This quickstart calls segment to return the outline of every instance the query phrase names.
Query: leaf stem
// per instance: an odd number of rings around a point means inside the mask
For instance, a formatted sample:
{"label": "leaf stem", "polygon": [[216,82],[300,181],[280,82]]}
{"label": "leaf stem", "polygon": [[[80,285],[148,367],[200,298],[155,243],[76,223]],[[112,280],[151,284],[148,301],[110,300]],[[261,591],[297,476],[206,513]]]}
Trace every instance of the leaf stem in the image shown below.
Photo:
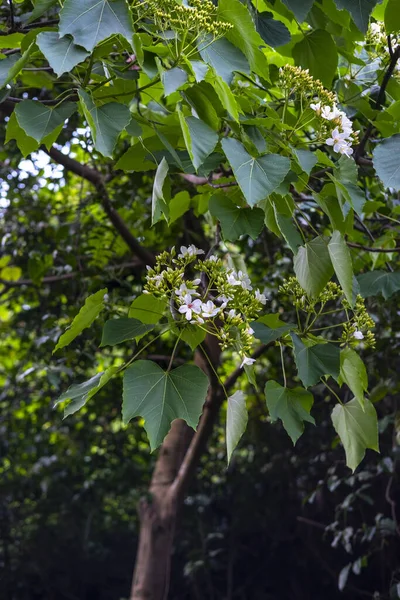
{"label": "leaf stem", "polygon": [[199,345],[213,372],[217,378],[219,383],[221,386],[227,400],[229,398],[225,387],[222,381],[214,367],[205,349],[201,343],[200,345]]}
{"label": "leaf stem", "polygon": [[333,395],[334,395],[341,405],[343,405],[343,403],[342,401],[338,395],[328,384],[326,380],[323,381],[324,384]]}
{"label": "leaf stem", "polygon": [[287,387],[287,383],[285,367],[284,363],[283,346],[281,342],[279,342],[281,358],[282,369],[283,375],[284,385],[285,389]]}

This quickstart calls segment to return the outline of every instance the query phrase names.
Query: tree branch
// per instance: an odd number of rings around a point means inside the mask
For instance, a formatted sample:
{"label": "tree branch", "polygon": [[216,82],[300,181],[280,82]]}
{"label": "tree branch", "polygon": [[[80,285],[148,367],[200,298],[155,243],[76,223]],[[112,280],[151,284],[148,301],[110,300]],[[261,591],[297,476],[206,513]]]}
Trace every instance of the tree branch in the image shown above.
{"label": "tree branch", "polygon": [[[395,69],[397,61],[400,57],[400,46],[396,48],[396,50],[391,52],[391,59],[388,67],[384,75],[377,99],[375,104],[375,108],[377,111],[381,110],[385,100],[385,94],[386,88],[393,73]],[[363,155],[365,151],[365,147],[372,132],[374,127],[374,123],[369,123],[369,124],[359,145],[357,148],[354,156],[356,161]]]}
{"label": "tree branch", "polygon": [[346,242],[349,247],[361,249],[365,251],[379,253],[392,253],[392,252],[396,253],[400,252],[400,247],[390,248],[382,248],[370,247],[355,243],[351,242]]}
{"label": "tree branch", "polygon": [[132,252],[138,256],[144,264],[153,265],[155,261],[154,255],[148,250],[142,246],[132,234],[122,217],[113,206],[107,191],[103,177],[101,173],[95,169],[83,164],[58,150],[54,146],[48,151],[44,147],[43,149],[54,161],[61,165],[67,170],[85,179],[94,185],[100,197],[104,210],[114,227],[120,235]]}

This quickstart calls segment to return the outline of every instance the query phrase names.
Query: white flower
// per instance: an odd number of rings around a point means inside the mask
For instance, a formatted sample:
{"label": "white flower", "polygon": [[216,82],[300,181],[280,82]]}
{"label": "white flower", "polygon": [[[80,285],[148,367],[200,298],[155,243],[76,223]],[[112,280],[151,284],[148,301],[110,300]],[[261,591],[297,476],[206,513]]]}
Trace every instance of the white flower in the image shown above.
{"label": "white flower", "polygon": [[218,303],[219,302],[221,302],[220,310],[225,309],[229,301],[233,299],[224,295],[222,295],[217,298]]}
{"label": "white flower", "polygon": [[183,297],[184,304],[178,308],[181,314],[185,314],[186,320],[191,321],[193,313],[200,314],[202,306],[201,300],[199,299],[192,300],[191,296],[188,294]]}
{"label": "white flower", "polygon": [[183,258],[187,256],[192,256],[204,254],[204,251],[200,249],[196,248],[196,246],[192,244],[187,247],[185,246],[181,246],[180,249],[181,253],[179,255],[178,253],[178,258]]}
{"label": "white flower", "polygon": [[340,147],[340,153],[345,155],[349,157],[353,154],[353,150],[350,145],[347,144]]}
{"label": "white flower", "polygon": [[242,288],[248,290],[252,290],[251,281],[248,275],[239,270],[238,274],[237,275],[239,281]]}
{"label": "white flower", "polygon": [[[332,136],[326,140],[326,144],[333,147],[334,151],[340,153],[348,155],[352,153],[352,150],[349,146],[346,140],[346,134],[339,132],[338,128],[335,128],[332,132]],[[351,152],[348,152],[349,149]]]}
{"label": "white flower", "polygon": [[210,300],[205,303],[202,304],[202,316],[206,318],[211,318],[218,314],[220,310],[220,308],[215,306],[215,304]]}
{"label": "white flower", "polygon": [[318,116],[319,114],[320,116],[322,107],[321,106],[321,102],[316,102],[318,103],[312,103],[310,104],[310,108],[315,111]]}
{"label": "white flower", "polygon": [[324,119],[331,120],[331,108],[328,106],[324,106],[321,110],[321,115]]}
{"label": "white flower", "polygon": [[246,329],[246,333],[249,335],[253,335],[254,333],[254,331],[249,325]]}
{"label": "white flower", "polygon": [[186,283],[182,283],[179,288],[175,290],[175,294],[179,297],[182,298],[186,296],[187,295],[198,295],[198,294],[195,289],[189,288],[188,288]]}
{"label": "white flower", "polygon": [[191,324],[196,324],[201,323],[199,324],[204,324],[204,319],[198,315],[195,314],[194,317],[195,318],[190,321]]}
{"label": "white flower", "polygon": [[228,318],[231,319],[235,318],[236,317],[236,313],[235,309],[230,309],[228,312]]}
{"label": "white flower", "polygon": [[267,299],[265,295],[261,293],[260,292],[258,288],[255,292],[255,296],[256,300],[260,302],[261,304],[265,305],[267,301]]}
{"label": "white flower", "polygon": [[255,361],[255,359],[253,359],[244,355],[243,358],[241,365],[240,365],[242,369],[245,365],[251,366]]}
{"label": "white flower", "polygon": [[235,271],[231,271],[227,273],[227,280],[230,285],[236,286],[241,285],[241,283],[239,279],[237,278],[237,274]]}
{"label": "white flower", "polygon": [[212,262],[216,262],[218,261],[218,257],[214,255],[210,255],[207,260],[208,260]]}
{"label": "white flower", "polygon": [[159,274],[152,277],[149,277],[148,280],[154,283],[156,287],[159,287],[161,285],[163,277],[163,274]]}
{"label": "white flower", "polygon": [[201,279],[200,278],[196,278],[198,279],[193,280],[192,284],[197,286],[198,285],[201,283]]}
{"label": "white flower", "polygon": [[358,340],[360,340],[364,339],[364,336],[362,332],[358,330],[357,330],[353,333],[353,337]]}

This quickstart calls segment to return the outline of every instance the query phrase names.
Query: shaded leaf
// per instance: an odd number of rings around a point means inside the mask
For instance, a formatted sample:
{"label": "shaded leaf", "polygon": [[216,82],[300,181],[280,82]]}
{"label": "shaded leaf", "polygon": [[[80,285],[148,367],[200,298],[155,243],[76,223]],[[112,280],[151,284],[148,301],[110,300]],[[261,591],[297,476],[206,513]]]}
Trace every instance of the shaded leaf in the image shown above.
{"label": "shaded leaf", "polygon": [[205,160],[213,151],[218,141],[218,134],[202,120],[195,117],[183,117],[182,113],[179,110],[179,115],[181,123],[185,144],[189,153],[192,163],[196,170],[203,164]]}
{"label": "shaded leaf", "polygon": [[66,102],[55,108],[51,108],[37,101],[31,100],[25,100],[17,105],[15,109],[15,114],[19,125],[26,133],[30,137],[39,142],[43,141],[51,135],[53,143],[60,133],[65,121],[71,116],[76,109],[76,105],[70,102]]}
{"label": "shaded leaf", "polygon": [[353,272],[351,255],[343,236],[339,231],[334,231],[328,245],[328,249],[334,270],[341,286],[351,307],[354,305],[354,296],[353,281],[354,277]]}
{"label": "shaded leaf", "polygon": [[358,354],[352,348],[345,348],[341,350],[340,357],[340,375],[338,379],[339,384],[345,383],[350,389],[363,408],[364,405],[364,392],[366,392],[368,388],[368,378],[366,368],[364,363]]}
{"label": "shaded leaf", "polygon": [[53,352],[53,353],[62,348],[70,344],[83,330],[91,325],[104,307],[104,297],[107,292],[107,289],[102,289],[87,298],[83,306],[72,322],[70,327],[61,335]]}
{"label": "shaded leaf", "polygon": [[285,323],[279,319],[279,314],[263,315],[258,320],[251,323],[251,326],[254,332],[255,337],[265,344],[267,344],[278,339],[295,327],[295,325]]}
{"label": "shaded leaf", "polygon": [[136,319],[132,318],[118,318],[106,321],[103,327],[102,339],[101,342],[100,347],[108,345],[115,345],[125,341],[134,339],[142,336],[153,329],[153,325],[147,325]]}
{"label": "shaded leaf", "polygon": [[185,365],[168,372],[163,371],[155,362],[141,360],[133,363],[124,373],[122,414],[124,424],[128,423],[133,417],[140,416],[146,421],[144,425],[148,435],[152,451],[160,445],[169,431],[172,421],[179,418],[184,419],[189,426],[195,429],[198,423],[207,392],[209,383],[208,379],[202,370],[195,366]]}
{"label": "shaded leaf", "polygon": [[281,419],[283,425],[286,431],[292,440],[293,444],[295,444],[304,431],[304,422],[315,424],[314,418],[309,414],[313,404],[313,397],[312,393],[300,387],[290,389],[282,386],[275,381],[267,381],[265,388],[266,401],[272,422]]}
{"label": "shaded leaf", "polygon": [[293,48],[293,56],[295,63],[305,69],[309,69],[311,75],[315,78],[319,79],[325,86],[330,86],[338,65],[338,56],[336,46],[331,36],[327,31],[320,29],[316,29],[305,35]]}
{"label": "shaded leaf", "polygon": [[220,222],[224,239],[231,241],[235,241],[242,235],[248,235],[255,240],[260,233],[264,224],[264,212],[258,208],[239,208],[227,197],[220,195],[213,195],[209,201],[209,209],[212,215],[217,218]]}
{"label": "shaded leaf", "polygon": [[304,21],[308,13],[311,9],[314,3],[314,0],[282,0],[285,5],[292,11],[296,18],[300,22]]}
{"label": "shaded leaf", "polygon": [[56,400],[54,407],[63,402],[70,400],[64,411],[64,418],[75,413],[86,404],[88,400],[94,396],[110,379],[118,370],[116,367],[109,367],[106,371],[97,374],[87,381],[80,384],[74,384]]}
{"label": "shaded leaf", "polygon": [[332,343],[318,344],[311,346],[306,346],[296,334],[292,333],[291,335],[294,347],[294,355],[299,377],[306,388],[316,384],[322,376],[329,375],[336,379],[338,378],[340,371],[340,348]]}
{"label": "shaded leaf", "polygon": [[176,91],[187,82],[188,76],[186,72],[182,69],[178,67],[173,68],[168,70],[164,70],[161,76],[161,80],[164,87],[165,96],[169,96],[171,94]]}
{"label": "shaded leaf", "polygon": [[145,324],[155,324],[159,322],[163,316],[167,307],[167,303],[165,300],[155,297],[150,294],[142,294],[135,299],[132,303],[129,310],[128,317],[136,319]]}
{"label": "shaded leaf", "polygon": [[169,166],[164,156],[159,165],[158,165],[153,184],[152,201],[152,225],[158,222],[162,217],[163,214],[167,220],[169,216],[168,203],[169,198],[168,195],[168,191],[166,188],[166,184],[169,168]]}
{"label": "shaded leaf", "polygon": [[262,12],[256,14],[256,28],[262,39],[271,47],[277,47],[289,43],[291,39],[291,35],[288,29],[284,23],[273,18],[273,13],[267,12]]}
{"label": "shaded leaf", "polygon": [[370,15],[378,0],[335,0],[336,6],[340,9],[346,9],[351,15],[355,23],[360,30],[364,33],[367,31],[369,22]]}
{"label": "shaded leaf", "polygon": [[206,35],[198,41],[197,45],[201,56],[204,61],[213,67],[218,75],[229,85],[233,78],[235,71],[250,74],[250,69],[247,60],[243,53],[225,38],[221,38],[214,41],[211,35]]}
{"label": "shaded leaf", "polygon": [[348,467],[354,471],[364,457],[366,449],[369,448],[379,452],[378,431],[378,424],[376,411],[372,403],[366,398],[363,409],[357,399],[355,398],[344,405],[338,404],[334,408],[331,416],[334,427],[340,438],[346,453],[346,462]]}
{"label": "shaded leaf", "polygon": [[226,437],[228,465],[229,464],[232,454],[246,429],[248,420],[248,414],[246,406],[246,399],[244,393],[238,389],[233,395],[228,398],[227,403]]}
{"label": "shaded leaf", "polygon": [[365,298],[382,294],[385,299],[387,299],[400,289],[400,272],[391,272],[378,270],[363,274],[357,277],[360,288],[360,294]]}
{"label": "shaded leaf", "polygon": [[393,188],[397,191],[400,191],[400,163],[398,159],[400,151],[400,134],[396,134],[389,138],[385,139],[379,144],[376,147],[373,152],[373,161],[374,167],[378,176],[386,188]]}

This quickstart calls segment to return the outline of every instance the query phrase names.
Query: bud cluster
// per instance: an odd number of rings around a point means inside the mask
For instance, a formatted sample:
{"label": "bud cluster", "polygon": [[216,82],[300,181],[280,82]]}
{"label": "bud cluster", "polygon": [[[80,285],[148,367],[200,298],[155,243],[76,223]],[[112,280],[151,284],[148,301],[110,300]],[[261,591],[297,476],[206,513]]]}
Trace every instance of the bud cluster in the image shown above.
{"label": "bud cluster", "polygon": [[250,322],[256,319],[267,299],[258,289],[254,291],[247,273],[227,268],[222,259],[214,255],[208,256],[203,259],[198,258],[205,252],[191,245],[187,247],[181,246],[179,255],[174,248],[157,256],[155,267],[148,267],[144,293],[151,294],[157,298],[165,299],[168,303],[170,315],[176,326],[185,327],[189,323],[218,338],[223,350],[231,347],[241,355],[242,365],[250,365],[255,361],[248,356],[254,342],[253,331],[250,326]]}

